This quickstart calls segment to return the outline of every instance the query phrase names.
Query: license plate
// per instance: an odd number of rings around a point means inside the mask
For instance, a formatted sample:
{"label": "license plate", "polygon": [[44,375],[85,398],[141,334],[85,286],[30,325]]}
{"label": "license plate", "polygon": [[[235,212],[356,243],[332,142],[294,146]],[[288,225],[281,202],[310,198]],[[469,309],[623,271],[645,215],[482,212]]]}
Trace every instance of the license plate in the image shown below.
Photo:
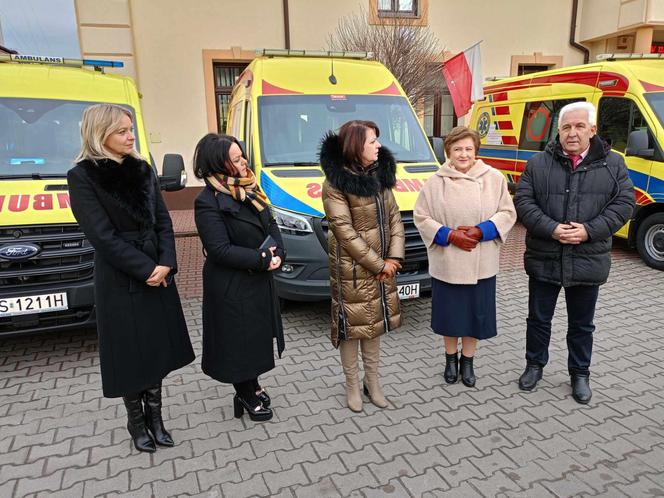
{"label": "license plate", "polygon": [[408,299],[414,299],[419,297],[420,293],[420,283],[412,283],[410,284],[406,284],[398,285],[397,288],[399,299],[405,300]]}
{"label": "license plate", "polygon": [[68,309],[67,293],[65,292],[47,294],[0,299],[0,316],[9,316],[27,314],[32,314],[42,312],[64,310]]}

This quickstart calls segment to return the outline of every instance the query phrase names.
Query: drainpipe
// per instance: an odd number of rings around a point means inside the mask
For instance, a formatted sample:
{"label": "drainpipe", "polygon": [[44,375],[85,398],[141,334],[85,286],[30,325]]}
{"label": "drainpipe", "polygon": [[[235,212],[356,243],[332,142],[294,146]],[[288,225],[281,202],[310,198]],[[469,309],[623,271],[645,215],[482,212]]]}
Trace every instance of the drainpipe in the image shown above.
{"label": "drainpipe", "polygon": [[[587,64],[589,61],[589,56],[590,52],[588,48],[576,42],[575,38],[576,28],[578,9],[578,0],[573,0],[572,5],[572,14],[570,30],[570,35],[569,42],[571,46],[581,51],[584,55],[584,64]],[[287,3],[287,0],[283,1]]]}
{"label": "drainpipe", "polygon": [[289,15],[288,0],[283,0],[283,13],[284,23],[285,45],[285,49],[290,49],[290,34],[289,19]]}

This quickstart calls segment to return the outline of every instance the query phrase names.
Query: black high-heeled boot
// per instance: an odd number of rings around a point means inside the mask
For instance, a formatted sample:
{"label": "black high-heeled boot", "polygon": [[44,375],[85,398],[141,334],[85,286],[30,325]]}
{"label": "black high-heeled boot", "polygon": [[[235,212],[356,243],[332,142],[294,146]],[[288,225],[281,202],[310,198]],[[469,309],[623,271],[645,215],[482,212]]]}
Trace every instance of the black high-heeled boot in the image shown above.
{"label": "black high-heeled boot", "polygon": [[245,410],[247,411],[252,421],[263,421],[270,420],[274,414],[270,408],[266,408],[259,403],[257,406],[253,406],[237,394],[233,397],[234,407],[234,414],[235,418],[241,418]]}
{"label": "black high-heeled boot", "polygon": [[147,389],[143,393],[146,426],[153,436],[157,444],[167,447],[174,447],[174,442],[171,436],[164,426],[161,412],[162,406],[161,382],[157,385]]}
{"label": "black high-heeled boot", "polygon": [[473,362],[473,357],[465,357],[462,352],[461,357],[460,366],[462,383],[468,387],[474,387],[476,382],[476,378],[474,373]]}
{"label": "black high-heeled boot", "polygon": [[152,437],[148,432],[146,427],[142,403],[141,394],[139,394],[122,397],[127,411],[128,419],[127,428],[132,438],[134,446],[138,451],[151,453],[156,451],[155,443]]}
{"label": "black high-heeled boot", "polygon": [[446,363],[444,373],[444,377],[445,381],[449,384],[455,384],[458,380],[459,374],[458,353],[450,354],[445,354]]}

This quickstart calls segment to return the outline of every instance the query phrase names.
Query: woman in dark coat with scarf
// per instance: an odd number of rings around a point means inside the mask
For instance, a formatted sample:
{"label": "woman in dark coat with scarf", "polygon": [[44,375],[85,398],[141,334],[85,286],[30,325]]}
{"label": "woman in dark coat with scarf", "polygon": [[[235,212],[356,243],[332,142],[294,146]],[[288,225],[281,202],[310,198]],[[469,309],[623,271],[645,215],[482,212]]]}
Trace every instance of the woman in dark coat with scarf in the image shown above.
{"label": "woman in dark coat with scarf", "polygon": [[85,109],[81,125],[82,147],[75,167],[68,172],[69,193],[72,211],[85,235],[95,250],[95,296],[102,386],[105,397],[123,397],[128,415],[127,428],[138,451],[155,452],[156,444],[173,447],[173,440],[164,427],[161,412],[162,401],[161,382],[167,374],[192,362],[194,356],[173,275],[177,272],[174,234],[171,221],[152,168],[135,152],[131,113],[122,107],[108,104],[98,104]]}
{"label": "woman in dark coat with scarf", "polygon": [[260,375],[274,368],[273,338],[277,339],[279,357],[284,349],[284,338],[278,299],[272,273],[282,265],[285,255],[283,242],[277,225],[271,214],[266,197],[257,185],[253,172],[247,168],[247,161],[236,138],[227,135],[209,134],[200,140],[196,148],[194,162],[194,174],[205,181],[206,186],[195,201],[195,219],[206,257],[203,272],[203,349],[202,368],[205,373],[218,381],[233,384],[236,392],[234,399],[234,413],[236,418],[241,417],[246,409],[252,420],[259,421],[272,419],[271,400],[257,379]]}

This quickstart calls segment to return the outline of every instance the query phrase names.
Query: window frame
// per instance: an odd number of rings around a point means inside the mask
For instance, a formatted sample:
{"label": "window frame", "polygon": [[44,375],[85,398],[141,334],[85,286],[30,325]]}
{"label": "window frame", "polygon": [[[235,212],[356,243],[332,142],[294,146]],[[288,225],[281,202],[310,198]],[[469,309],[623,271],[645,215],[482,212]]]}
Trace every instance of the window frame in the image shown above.
{"label": "window frame", "polygon": [[379,4],[380,0],[377,0],[376,5],[377,14],[379,18],[393,18],[397,17],[402,18],[420,18],[420,2],[417,0],[412,0],[412,10],[399,10],[399,0],[390,0],[391,8],[389,9],[380,9]]}
{"label": "window frame", "polygon": [[[232,91],[236,83],[235,81],[232,86],[217,86],[217,68],[238,68],[239,72],[236,78],[240,76],[243,70],[247,67],[248,63],[228,62],[213,62],[213,68],[212,73],[213,77],[214,97],[216,120],[216,125],[218,133],[226,133],[226,129],[221,129],[222,122],[220,114],[220,110],[219,101],[221,96],[228,96],[229,100],[229,107],[231,102],[230,99]],[[225,119],[227,128],[228,125],[228,119]]]}

